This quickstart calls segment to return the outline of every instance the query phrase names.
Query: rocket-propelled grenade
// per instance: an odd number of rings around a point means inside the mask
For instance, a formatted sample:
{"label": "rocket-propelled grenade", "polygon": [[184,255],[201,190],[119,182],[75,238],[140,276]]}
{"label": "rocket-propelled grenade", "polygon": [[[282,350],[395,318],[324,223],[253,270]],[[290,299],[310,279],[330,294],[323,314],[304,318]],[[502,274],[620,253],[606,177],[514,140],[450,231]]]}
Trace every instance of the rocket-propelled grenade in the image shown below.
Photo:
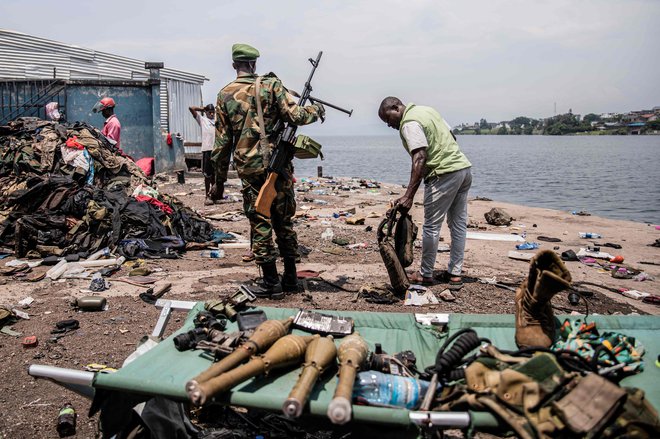
{"label": "rocket-propelled grenade", "polygon": [[319,335],[311,336],[300,336],[291,334],[283,337],[276,341],[264,354],[253,356],[250,361],[209,380],[199,383],[191,400],[197,406],[202,405],[214,395],[222,393],[251,378],[262,374],[266,374],[272,370],[299,364],[303,360],[307,346],[313,340],[320,337]]}
{"label": "rocket-propelled grenade", "polygon": [[268,320],[260,324],[249,339],[240,346],[233,352],[218,362],[213,364],[206,370],[186,384],[186,390],[190,399],[194,404],[199,405],[198,401],[201,396],[199,392],[199,385],[228,371],[233,369],[246,361],[252,356],[257,354],[263,352],[287,334],[292,324],[293,319],[289,318],[285,320]]}
{"label": "rocket-propelled grenade", "polygon": [[304,365],[300,375],[296,383],[292,389],[287,399],[283,404],[282,409],[285,416],[292,418],[296,418],[300,416],[309,396],[313,389],[316,382],[323,373],[328,367],[332,366],[336,358],[337,350],[332,336],[328,335],[327,337],[319,338],[312,341],[307,348]]}
{"label": "rocket-propelled grenade", "polygon": [[339,380],[333,398],[328,407],[327,415],[332,422],[336,424],[345,424],[351,419],[352,413],[352,407],[351,403],[354,383],[356,378],[357,373],[366,360],[369,350],[368,346],[363,338],[357,332],[345,338],[339,346],[337,353],[339,365]]}

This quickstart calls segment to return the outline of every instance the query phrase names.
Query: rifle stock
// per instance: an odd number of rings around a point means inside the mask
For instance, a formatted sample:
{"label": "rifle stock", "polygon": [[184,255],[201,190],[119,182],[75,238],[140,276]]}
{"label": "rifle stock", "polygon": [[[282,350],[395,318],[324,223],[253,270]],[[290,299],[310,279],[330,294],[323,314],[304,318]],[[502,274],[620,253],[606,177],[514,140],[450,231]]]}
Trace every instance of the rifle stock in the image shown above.
{"label": "rifle stock", "polygon": [[275,185],[278,175],[276,172],[270,172],[265,183],[260,190],[255,204],[256,212],[269,219],[271,215],[271,207],[277,193]]}

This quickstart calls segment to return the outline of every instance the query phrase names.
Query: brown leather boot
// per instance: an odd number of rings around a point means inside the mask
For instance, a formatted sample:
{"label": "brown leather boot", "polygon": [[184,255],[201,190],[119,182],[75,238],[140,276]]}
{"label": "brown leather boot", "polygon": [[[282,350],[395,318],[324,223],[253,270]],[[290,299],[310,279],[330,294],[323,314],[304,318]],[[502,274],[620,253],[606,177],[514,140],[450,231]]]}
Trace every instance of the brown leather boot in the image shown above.
{"label": "brown leather boot", "polygon": [[551,298],[560,291],[569,288],[572,277],[563,262],[553,251],[544,250],[537,253],[531,261],[529,275],[516,291],[515,302],[516,328],[515,341],[519,348],[534,346],[550,347],[554,340],[555,331],[554,316],[550,302]]}

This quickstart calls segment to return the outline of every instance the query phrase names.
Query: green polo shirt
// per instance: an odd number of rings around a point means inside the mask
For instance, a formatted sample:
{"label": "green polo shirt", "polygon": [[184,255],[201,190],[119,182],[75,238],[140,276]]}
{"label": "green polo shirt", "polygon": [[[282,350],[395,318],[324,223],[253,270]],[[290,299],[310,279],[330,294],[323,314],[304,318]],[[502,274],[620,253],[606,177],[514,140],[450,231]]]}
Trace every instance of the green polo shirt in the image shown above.
{"label": "green polo shirt", "polygon": [[403,145],[410,155],[411,151],[401,131],[401,127],[407,122],[414,121],[420,124],[423,130],[428,143],[425,179],[467,168],[472,166],[468,159],[461,151],[448,126],[438,112],[431,107],[423,106],[419,106],[411,103],[406,106],[399,128]]}

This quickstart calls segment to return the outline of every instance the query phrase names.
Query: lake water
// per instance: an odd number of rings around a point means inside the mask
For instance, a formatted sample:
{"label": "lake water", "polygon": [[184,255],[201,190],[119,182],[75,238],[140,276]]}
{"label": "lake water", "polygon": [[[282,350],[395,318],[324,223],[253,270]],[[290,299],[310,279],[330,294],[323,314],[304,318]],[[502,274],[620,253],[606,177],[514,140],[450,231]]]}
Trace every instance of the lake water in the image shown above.
{"label": "lake water", "polygon": [[[497,201],[569,211],[584,210],[599,216],[660,224],[660,136],[459,136],[458,143],[473,165],[473,183],[470,196],[487,197]],[[388,136],[315,137],[323,146],[325,160],[295,160],[296,174],[300,176],[316,176],[318,165],[323,165],[323,175],[363,177],[391,183],[407,184],[410,173],[411,160],[401,145],[397,131]]]}

